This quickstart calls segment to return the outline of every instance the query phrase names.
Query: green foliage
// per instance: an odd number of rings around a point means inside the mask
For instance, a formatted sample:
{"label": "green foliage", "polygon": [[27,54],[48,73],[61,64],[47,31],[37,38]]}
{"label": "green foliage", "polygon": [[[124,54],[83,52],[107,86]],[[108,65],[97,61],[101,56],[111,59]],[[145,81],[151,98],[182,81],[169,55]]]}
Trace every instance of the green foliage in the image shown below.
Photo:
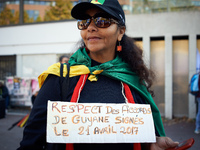
{"label": "green foliage", "polygon": [[27,12],[25,10],[24,12],[24,23],[33,23],[34,21],[34,19],[33,18],[29,18],[29,16]]}
{"label": "green foliage", "polygon": [[[8,25],[19,24],[19,11],[17,11],[13,14],[9,8],[5,7],[4,9],[0,14],[0,25]],[[24,23],[30,23],[34,22],[34,19],[33,18],[29,18],[29,16],[27,12],[25,10],[24,12]],[[41,21],[41,18],[39,18],[38,17],[37,22]]]}
{"label": "green foliage", "polygon": [[19,24],[19,11],[16,11],[13,18],[14,22],[14,24]]}
{"label": "green foliage", "polygon": [[5,7],[4,9],[0,14],[0,25],[5,25],[14,24],[14,16],[9,8]]}
{"label": "green foliage", "polygon": [[148,5],[148,0],[143,0],[144,4]]}
{"label": "green foliage", "polygon": [[36,22],[42,22],[42,20],[40,16],[38,16],[36,20]]}
{"label": "green foliage", "polygon": [[52,2],[50,8],[50,9],[45,12],[44,22],[45,21],[53,21],[64,20],[73,18],[71,16],[71,10],[73,6],[70,0],[57,0],[55,1],[56,3],[54,7]]}

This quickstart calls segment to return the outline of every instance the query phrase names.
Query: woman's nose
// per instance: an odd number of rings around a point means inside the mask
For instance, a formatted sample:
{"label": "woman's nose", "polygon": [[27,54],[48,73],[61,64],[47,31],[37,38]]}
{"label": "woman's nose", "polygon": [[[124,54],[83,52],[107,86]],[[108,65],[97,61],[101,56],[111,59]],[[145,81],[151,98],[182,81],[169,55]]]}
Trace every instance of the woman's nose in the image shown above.
{"label": "woman's nose", "polygon": [[87,29],[89,31],[93,31],[97,30],[97,26],[95,24],[93,19],[92,19]]}

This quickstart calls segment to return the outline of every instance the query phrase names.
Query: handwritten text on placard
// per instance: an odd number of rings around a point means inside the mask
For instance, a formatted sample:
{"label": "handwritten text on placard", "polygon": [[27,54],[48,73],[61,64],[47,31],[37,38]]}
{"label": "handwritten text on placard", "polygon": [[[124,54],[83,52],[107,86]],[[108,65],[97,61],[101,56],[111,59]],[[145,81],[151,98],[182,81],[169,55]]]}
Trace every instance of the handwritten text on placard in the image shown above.
{"label": "handwritten text on placard", "polygon": [[68,102],[48,101],[47,127],[47,142],[52,143],[126,143],[149,142],[155,142],[155,133],[150,105],[144,104],[113,104],[91,103],[74,103]]}

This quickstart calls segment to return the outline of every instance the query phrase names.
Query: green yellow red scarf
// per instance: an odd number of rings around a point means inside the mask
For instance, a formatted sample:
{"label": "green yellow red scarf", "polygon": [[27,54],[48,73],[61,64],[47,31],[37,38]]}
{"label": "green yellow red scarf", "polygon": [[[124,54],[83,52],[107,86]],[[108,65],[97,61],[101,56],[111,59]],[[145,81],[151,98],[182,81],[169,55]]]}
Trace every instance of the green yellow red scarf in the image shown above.
{"label": "green yellow red scarf", "polygon": [[[77,52],[72,55],[69,61],[70,67],[70,72],[69,77],[78,76],[84,74],[89,74],[88,80],[93,81],[97,81],[98,79],[98,74],[104,75],[113,79],[115,79],[123,82],[127,84],[131,87],[133,88],[140,93],[147,103],[151,105],[152,112],[155,126],[160,136],[165,136],[165,132],[163,126],[160,114],[158,109],[154,102],[154,101],[151,95],[147,90],[147,89],[144,85],[140,83],[139,78],[136,73],[132,72],[130,66],[126,63],[118,56],[113,60],[107,62],[96,66],[91,67],[91,59],[88,55],[85,49],[79,49]],[[59,76],[60,76],[60,62],[49,67],[47,71],[44,72],[38,77],[40,86],[41,86],[48,75],[49,74],[53,74]],[[64,65],[64,68],[63,73],[65,77],[67,73],[66,65]]]}

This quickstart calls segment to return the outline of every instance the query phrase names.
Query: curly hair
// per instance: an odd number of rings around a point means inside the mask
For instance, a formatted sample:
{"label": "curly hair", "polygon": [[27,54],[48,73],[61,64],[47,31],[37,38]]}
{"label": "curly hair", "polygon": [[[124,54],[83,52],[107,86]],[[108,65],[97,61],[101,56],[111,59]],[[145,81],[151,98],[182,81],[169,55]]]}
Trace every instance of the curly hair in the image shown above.
{"label": "curly hair", "polygon": [[[129,64],[133,72],[134,72],[138,75],[140,79],[140,83],[144,85],[147,89],[149,93],[153,96],[154,96],[154,92],[155,91],[151,90],[151,86],[153,85],[153,81],[155,77],[155,75],[153,71],[149,69],[148,68],[145,64],[143,60],[143,50],[138,47],[133,39],[129,37],[125,34],[120,42],[121,46],[122,46],[122,50],[121,52],[117,52],[119,56],[120,57],[127,63]],[[78,49],[80,48],[84,48],[85,46],[84,41],[81,39],[82,40],[77,43]],[[117,41],[116,46],[117,48],[118,43]]]}
{"label": "curly hair", "polygon": [[154,72],[147,67],[144,62],[143,57],[143,50],[138,47],[133,39],[129,37],[125,34],[120,42],[120,43],[122,46],[123,50],[120,52],[118,52],[118,54],[125,62],[129,64],[133,72],[135,72],[140,78],[140,80],[141,84],[145,85],[152,96],[154,96],[154,91],[150,89],[153,84],[153,79],[154,81],[155,76]]}

